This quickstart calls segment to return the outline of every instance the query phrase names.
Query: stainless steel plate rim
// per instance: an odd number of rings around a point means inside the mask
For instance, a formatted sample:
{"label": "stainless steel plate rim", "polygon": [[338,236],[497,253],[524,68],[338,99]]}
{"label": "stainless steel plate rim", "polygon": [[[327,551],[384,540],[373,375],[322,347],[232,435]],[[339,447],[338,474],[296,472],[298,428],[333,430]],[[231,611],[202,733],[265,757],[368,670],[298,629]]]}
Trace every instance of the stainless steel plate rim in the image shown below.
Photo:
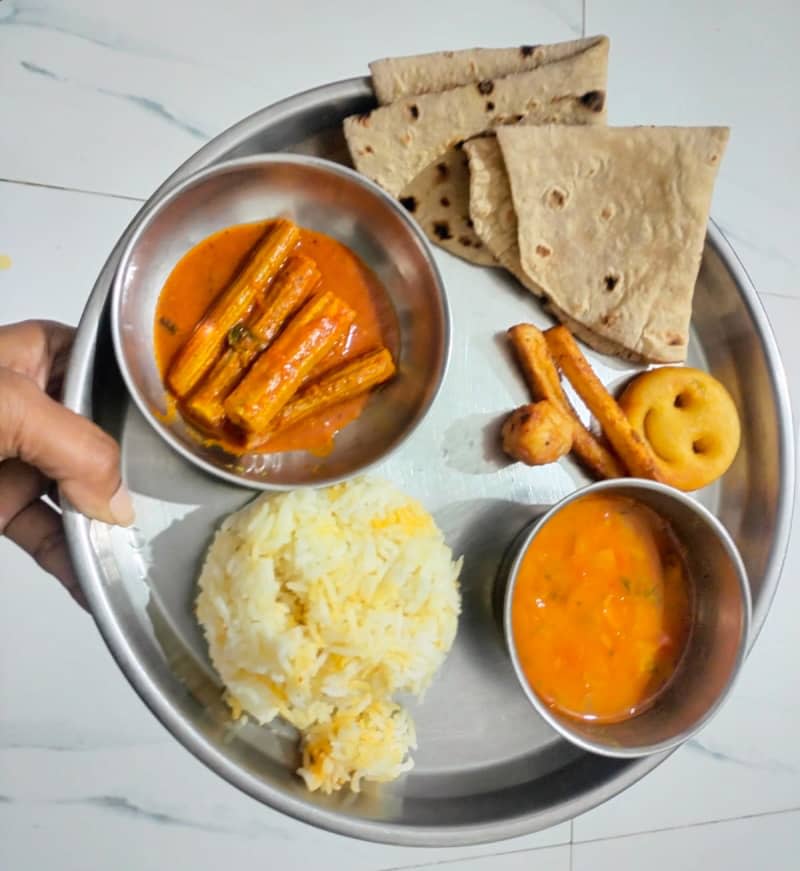
{"label": "stainless steel plate rim", "polygon": [[[739,675],[749,645],[752,614],[752,605],[746,569],[733,539],[717,517],[703,505],[680,491],[657,482],[638,478],[601,480],[576,490],[559,501],[533,523],[514,545],[516,552],[509,566],[503,606],[503,626],[511,660],[517,678],[523,691],[539,715],[567,740],[584,750],[613,758],[634,759],[664,754],[674,750],[702,729],[728,697]],[[743,606],[743,625],[742,641],[738,648],[730,678],[710,708],[698,719],[690,730],[658,744],[638,749],[614,746],[590,741],[564,728],[526,679],[513,638],[512,619],[512,603],[521,564],[527,550],[534,538],[547,523],[566,506],[585,496],[622,486],[661,493],[688,507],[699,516],[712,528],[734,565]]]}
{"label": "stainless steel plate rim", "polygon": [[131,372],[124,348],[121,317],[122,298],[129,265],[142,237],[158,216],[186,192],[206,180],[225,173],[244,169],[283,164],[312,167],[344,178],[368,190],[383,204],[397,215],[422,252],[438,289],[443,316],[444,353],[441,366],[433,379],[433,388],[426,403],[411,426],[382,453],[357,469],[311,483],[306,486],[321,487],[336,484],[368,471],[385,460],[389,453],[399,450],[417,429],[436,400],[447,373],[451,350],[451,314],[448,298],[440,272],[431,253],[429,244],[419,226],[402,206],[373,182],[350,168],[325,159],[311,156],[274,153],[225,160],[196,171],[160,193],[153,195],[136,217],[136,225],[121,253],[111,286],[111,333],[117,362],[127,389],[141,413],[163,440],[183,457],[206,472],[230,483],[267,491],[288,491],[297,486],[264,479],[245,479],[220,465],[208,461],[193,451],[170,430],[154,413]]}
{"label": "stainless steel plate rim", "polygon": [[[65,529],[69,550],[98,627],[114,659],[147,706],[184,746],[207,766],[253,797],[297,819],[337,833],[367,840],[410,846],[445,846],[475,844],[519,836],[563,822],[608,800],[641,779],[670,754],[666,753],[632,762],[618,775],[593,784],[569,799],[540,813],[513,816],[482,825],[448,825],[412,826],[368,822],[317,809],[266,787],[234,767],[188,722],[167,703],[141,662],[137,661],[104,589],[108,573],[95,546],[96,525],[72,509],[63,499]],[[785,479],[780,490],[773,541],[764,576],[761,595],[753,610],[751,645],[763,625],[777,586],[788,543],[794,495],[795,467],[794,440],[787,381],[771,329],[746,270],[713,220],[707,229],[710,242],[737,283],[769,365],[769,374],[778,412],[779,446]],[[310,105],[324,112],[329,103],[352,100],[374,101],[368,77],[361,77],[325,85],[273,104],[238,123],[201,148],[161,185],[148,203],[193,172],[219,160],[262,131],[292,118]],[[93,417],[93,380],[99,331],[109,300],[110,285],[126,243],[139,224],[146,204],[129,225],[101,270],[79,324],[65,385],[64,402],[71,410]]]}

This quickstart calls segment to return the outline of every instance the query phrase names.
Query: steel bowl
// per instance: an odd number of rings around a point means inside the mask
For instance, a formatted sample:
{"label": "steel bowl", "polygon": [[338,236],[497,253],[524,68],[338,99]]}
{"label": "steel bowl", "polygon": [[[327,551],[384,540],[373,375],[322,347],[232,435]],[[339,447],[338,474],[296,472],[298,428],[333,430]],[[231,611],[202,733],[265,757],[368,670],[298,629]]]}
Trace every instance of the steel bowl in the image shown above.
{"label": "steel bowl", "polygon": [[[124,250],[113,282],[111,314],[113,340],[118,363],[131,396],[154,429],[179,453],[208,472],[235,483],[276,490],[329,484],[344,480],[382,460],[403,443],[422,420],[438,392],[446,370],[450,343],[449,313],[442,282],[425,237],[400,205],[367,179],[341,165],[315,157],[277,154],[230,160],[193,174],[150,202]],[[214,232],[232,225],[274,217],[288,216],[302,226],[334,237],[358,254],[382,281],[397,316],[399,327],[398,374],[370,400],[361,416],[337,435],[332,453],[321,458],[302,451],[236,456],[199,440],[179,415],[168,415],[168,398],[157,367],[154,350],[154,318],[159,293],[174,266],[189,249]]]}
{"label": "steel bowl", "polygon": [[[751,617],[751,604],[747,573],[734,541],[716,517],[691,497],[665,485],[646,480],[628,479],[604,481],[582,488],[556,504],[514,542],[508,568],[503,617],[504,630],[515,673],[527,697],[540,715],[567,740],[587,751],[610,757],[629,758],[661,753],[677,747],[699,730],[713,715],[729,693],[746,655]],[[686,650],[673,676],[650,709],[623,721],[609,724],[573,719],[549,707],[528,683],[518,658],[511,620],[512,603],[519,571],[525,552],[548,521],[576,499],[599,492],[633,498],[651,508],[670,523],[686,553],[690,578],[694,589],[693,624]]]}

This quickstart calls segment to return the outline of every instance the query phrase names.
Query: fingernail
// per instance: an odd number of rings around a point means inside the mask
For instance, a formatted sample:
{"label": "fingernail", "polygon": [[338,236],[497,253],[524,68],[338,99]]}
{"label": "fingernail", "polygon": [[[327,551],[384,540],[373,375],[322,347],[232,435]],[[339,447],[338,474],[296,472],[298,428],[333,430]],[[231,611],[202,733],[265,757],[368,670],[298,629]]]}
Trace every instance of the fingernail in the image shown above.
{"label": "fingernail", "polygon": [[116,523],[121,526],[129,526],[134,522],[135,516],[134,510],[130,494],[124,483],[121,483],[119,487],[109,502],[109,507],[113,518]]}

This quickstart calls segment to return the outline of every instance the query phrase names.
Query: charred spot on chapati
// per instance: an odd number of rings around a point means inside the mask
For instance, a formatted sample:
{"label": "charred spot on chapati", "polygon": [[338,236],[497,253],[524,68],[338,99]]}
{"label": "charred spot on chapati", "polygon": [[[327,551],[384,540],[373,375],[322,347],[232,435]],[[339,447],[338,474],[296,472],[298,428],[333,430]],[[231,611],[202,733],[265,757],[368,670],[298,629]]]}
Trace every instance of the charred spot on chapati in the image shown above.
{"label": "charred spot on chapati", "polygon": [[605,102],[605,92],[600,90],[592,90],[584,94],[579,98],[581,103],[591,111],[595,112],[599,112],[603,110]]}
{"label": "charred spot on chapati", "polygon": [[556,209],[563,208],[567,200],[567,193],[560,188],[554,187],[550,189],[547,195],[547,202],[550,207]]}
{"label": "charred spot on chapati", "polygon": [[443,241],[448,240],[452,238],[452,234],[450,230],[449,222],[445,221],[434,221],[432,227],[432,229],[437,238]]}

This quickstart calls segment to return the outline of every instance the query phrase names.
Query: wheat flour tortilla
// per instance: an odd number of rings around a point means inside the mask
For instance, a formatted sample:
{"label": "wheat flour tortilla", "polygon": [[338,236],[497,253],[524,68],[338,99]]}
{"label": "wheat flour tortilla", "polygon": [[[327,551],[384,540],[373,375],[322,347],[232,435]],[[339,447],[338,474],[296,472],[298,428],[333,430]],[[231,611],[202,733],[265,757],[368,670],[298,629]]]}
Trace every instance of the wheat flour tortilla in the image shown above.
{"label": "wheat flour tortilla", "polygon": [[497,267],[501,265],[473,228],[469,205],[470,176],[467,157],[463,149],[452,147],[419,174],[400,194],[399,200],[413,215],[431,241],[448,251],[477,265],[492,267]]}
{"label": "wheat flour tortilla", "polygon": [[377,183],[393,196],[398,196],[427,167],[458,143],[499,125],[518,123],[602,123],[605,119],[605,96],[608,44],[603,41],[577,55],[550,63],[530,71],[469,84],[441,92],[407,97],[389,105],[344,120],[344,133],[356,169]]}
{"label": "wheat flour tortilla", "polygon": [[468,161],[469,191],[469,213],[474,231],[485,248],[498,264],[506,268],[523,284],[538,296],[542,295],[541,289],[526,276],[521,266],[517,236],[517,220],[512,198],[510,185],[503,158],[496,136],[487,135],[464,142],[463,149]]}
{"label": "wheat flour tortilla", "polygon": [[[412,97],[392,123],[399,123],[398,138],[415,136],[411,150],[416,152],[419,142],[415,135],[421,130],[428,135],[428,153],[435,157],[423,168],[397,193],[391,190],[412,213],[431,241],[454,254],[478,265],[489,266],[499,265],[474,231],[469,213],[469,176],[466,156],[459,147],[461,133],[504,123],[605,123],[608,41],[604,36],[537,48],[530,61],[541,68],[520,78],[513,75],[500,79],[486,79],[442,93],[419,97]],[[468,74],[473,66],[482,74],[498,69],[506,70],[519,63],[519,50],[481,50],[496,58],[505,57],[506,67],[497,60],[477,65],[467,59],[475,50],[451,53],[459,62],[462,76]],[[415,66],[414,88],[424,88],[426,81],[438,87],[446,80],[436,69],[437,56],[430,56],[432,62]],[[356,168],[366,172],[367,157],[379,154],[374,145],[364,144],[361,155],[354,151],[346,121],[345,130]],[[389,149],[377,163],[387,163],[398,149]],[[462,122],[457,135],[452,134],[453,120]],[[556,68],[555,73],[537,76],[552,68]],[[386,179],[376,178],[379,184],[386,186]],[[385,111],[401,105],[396,103]]]}
{"label": "wheat flour tortilla", "polygon": [[493,79],[537,68],[545,64],[573,56],[608,40],[603,36],[594,36],[572,41],[542,45],[522,45],[518,47],[495,49],[478,48],[430,53],[377,60],[369,64],[373,86],[379,104],[385,105],[405,97],[447,90],[474,82]]}
{"label": "wheat flour tortilla", "polygon": [[594,334],[547,299],[543,289],[524,272],[521,262],[518,240],[518,228],[508,176],[500,147],[494,134],[470,140],[463,145],[469,161],[469,209],[475,232],[485,248],[498,264],[506,269],[525,287],[542,300],[546,308],[576,336],[601,353],[637,362],[644,360],[641,355],[630,351],[618,343]]}
{"label": "wheat flour tortilla", "polygon": [[510,185],[517,222],[521,267],[527,277],[544,293],[558,314],[580,328],[580,335],[600,351],[619,346],[629,356],[656,363],[682,362],[686,355],[694,289],[702,255],[714,183],[729,134],[728,127],[641,127],[629,128],[577,127],[548,126],[498,129],[497,134]]}

